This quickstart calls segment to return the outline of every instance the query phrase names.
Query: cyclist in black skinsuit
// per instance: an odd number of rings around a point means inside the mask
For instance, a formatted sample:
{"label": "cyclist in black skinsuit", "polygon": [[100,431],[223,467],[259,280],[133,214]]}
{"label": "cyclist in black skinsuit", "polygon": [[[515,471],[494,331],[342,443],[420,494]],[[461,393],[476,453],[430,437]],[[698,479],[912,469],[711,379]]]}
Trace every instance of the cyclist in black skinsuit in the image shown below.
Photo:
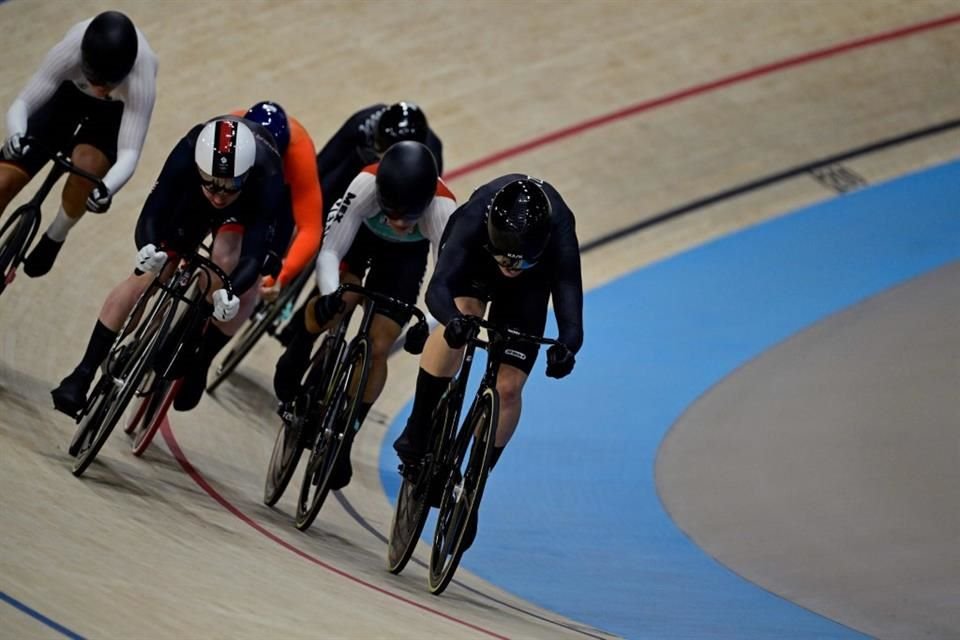
{"label": "cyclist in black skinsuit", "polygon": [[[213,318],[197,351],[218,346],[218,342],[229,340],[217,327],[217,322],[227,322],[239,312],[239,295],[256,282],[264,267],[269,253],[287,244],[292,226],[289,199],[282,172],[281,161],[271,134],[262,126],[234,116],[222,116],[194,127],[171,152],[143,207],[134,236],[138,250],[134,273],[114,288],[107,297],[80,364],[52,392],[56,409],[73,416],[86,404],[86,395],[97,369],[104,360],[125,318],[158,272],[172,273],[177,261],[167,257],[193,251],[209,232],[214,234],[212,260],[229,273],[235,296],[229,296],[224,288],[216,288],[204,303]],[[180,395],[174,401],[175,408],[188,409]]]}
{"label": "cyclist in black skinsuit", "polygon": [[[451,378],[457,373],[471,326],[465,315],[483,316],[490,302],[490,321],[528,334],[542,336],[546,325],[548,304],[552,295],[561,344],[548,348],[546,375],[560,379],[571,372],[583,340],[582,306],[583,299],[579,249],[573,213],[552,185],[521,174],[508,174],[475,189],[469,200],[453,213],[444,232],[437,266],[427,289],[426,300],[430,312],[440,324],[431,334],[421,357],[412,414],[394,446],[404,463],[416,464],[426,451],[431,416]],[[539,352],[539,346],[507,340],[496,385],[500,396],[500,413],[491,468],[495,464],[514,431],[520,418],[522,389]],[[469,547],[476,532],[476,520],[470,523],[463,548]]]}

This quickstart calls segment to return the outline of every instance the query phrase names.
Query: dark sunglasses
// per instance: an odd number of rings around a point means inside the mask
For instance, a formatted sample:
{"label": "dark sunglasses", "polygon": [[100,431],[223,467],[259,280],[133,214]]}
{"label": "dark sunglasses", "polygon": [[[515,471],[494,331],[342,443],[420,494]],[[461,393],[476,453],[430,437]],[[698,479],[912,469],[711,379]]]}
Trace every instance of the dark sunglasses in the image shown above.
{"label": "dark sunglasses", "polygon": [[505,269],[513,271],[523,271],[532,268],[537,264],[537,260],[528,260],[518,257],[514,257],[503,255],[493,254],[493,258],[499,266]]}
{"label": "dark sunglasses", "polygon": [[200,180],[202,187],[212,194],[219,194],[221,193],[230,195],[238,193],[243,189],[243,181],[235,181],[229,185],[219,182],[215,179],[208,179],[201,175]]}

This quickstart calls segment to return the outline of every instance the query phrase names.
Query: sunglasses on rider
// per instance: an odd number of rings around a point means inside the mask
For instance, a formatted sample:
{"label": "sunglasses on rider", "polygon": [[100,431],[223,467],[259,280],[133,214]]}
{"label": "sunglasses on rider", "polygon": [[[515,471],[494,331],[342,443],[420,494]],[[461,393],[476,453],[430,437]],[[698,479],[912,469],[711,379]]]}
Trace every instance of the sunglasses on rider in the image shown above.
{"label": "sunglasses on rider", "polygon": [[201,186],[211,194],[225,194],[230,195],[238,193],[242,190],[244,181],[240,178],[228,179],[230,178],[215,178],[199,170]]}
{"label": "sunglasses on rider", "polygon": [[493,254],[493,258],[500,267],[512,271],[523,271],[532,268],[537,264],[537,260],[527,260],[520,257],[516,257],[504,255]]}

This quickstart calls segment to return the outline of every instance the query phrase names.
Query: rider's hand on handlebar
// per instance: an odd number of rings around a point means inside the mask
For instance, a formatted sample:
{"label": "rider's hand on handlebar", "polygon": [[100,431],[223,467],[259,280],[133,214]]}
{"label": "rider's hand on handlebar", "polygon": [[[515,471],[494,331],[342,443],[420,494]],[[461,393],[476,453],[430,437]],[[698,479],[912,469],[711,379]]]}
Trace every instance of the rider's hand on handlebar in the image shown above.
{"label": "rider's hand on handlebar", "polygon": [[344,303],[340,295],[337,292],[326,295],[320,296],[314,304],[314,317],[317,324],[321,326],[325,325],[338,313],[343,309]]}
{"label": "rider's hand on handlebar", "polygon": [[444,337],[449,347],[453,349],[460,349],[465,345],[471,336],[474,326],[466,316],[458,314],[450,319],[444,330]]}
{"label": "rider's hand on handlebar", "polygon": [[156,273],[162,270],[168,258],[166,251],[158,251],[155,245],[150,243],[143,246],[138,252],[136,259],[136,267],[139,271],[149,273]]}
{"label": "rider's hand on handlebar", "polygon": [[30,146],[24,143],[22,134],[13,134],[7,138],[2,150],[4,158],[8,160],[15,160],[23,157],[29,150]]}
{"label": "rider's hand on handlebar", "polygon": [[111,194],[104,188],[97,186],[92,189],[86,201],[86,207],[90,212],[98,214],[106,212],[110,207],[112,200]]}
{"label": "rider's hand on handlebar", "polygon": [[426,341],[429,336],[429,327],[426,322],[419,321],[407,330],[404,342],[404,349],[411,354],[418,355],[423,351]]}
{"label": "rider's hand on handlebar", "polygon": [[269,276],[263,278],[260,288],[260,296],[267,302],[273,302],[277,300],[282,288],[281,282]]}
{"label": "rider's hand on handlebar", "polygon": [[546,376],[559,379],[565,377],[573,370],[575,363],[575,357],[572,351],[564,345],[560,344],[555,344],[550,347],[547,352],[547,357]]}
{"label": "rider's hand on handlebar", "polygon": [[238,313],[240,304],[239,297],[231,295],[226,289],[218,289],[213,294],[214,309],[212,315],[217,320],[223,322],[227,322],[233,319]]}

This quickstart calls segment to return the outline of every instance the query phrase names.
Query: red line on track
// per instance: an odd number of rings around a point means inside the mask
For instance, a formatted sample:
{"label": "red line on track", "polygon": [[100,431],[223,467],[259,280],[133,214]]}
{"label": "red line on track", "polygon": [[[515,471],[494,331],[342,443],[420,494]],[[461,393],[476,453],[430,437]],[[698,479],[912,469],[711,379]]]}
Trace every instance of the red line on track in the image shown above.
{"label": "red line on track", "polygon": [[[888,31],[791,57],[652,99],[554,131],[454,169],[443,176],[447,180],[453,180],[503,160],[552,143],[662,106],[780,71],[870,46],[953,25],[960,22],[960,12],[930,21]],[[166,418],[161,427],[161,432],[170,450],[179,464],[195,483],[224,508],[259,533],[304,559],[353,582],[404,603],[489,636],[506,640],[504,636],[439,611],[365,581],[326,563],[280,538],[245,514],[216,491],[191,464],[180,447]]]}
{"label": "red line on track", "polygon": [[306,560],[355,583],[406,604],[491,637],[503,640],[508,640],[507,637],[437,610],[363,580],[331,565],[287,542],[258,523],[230,502],[208,483],[189,461],[180,447],[172,431],[169,421],[165,418],[160,428],[163,437],[173,456],[187,475],[207,494],[229,512],[262,535],[286,549]]}
{"label": "red line on track", "polygon": [[554,131],[507,149],[495,153],[452,170],[443,176],[448,181],[456,179],[498,162],[575,135],[666,105],[773,73],[870,46],[952,25],[960,21],[960,14],[953,14],[934,20],[896,29],[791,57],[741,72],[645,101]]}

